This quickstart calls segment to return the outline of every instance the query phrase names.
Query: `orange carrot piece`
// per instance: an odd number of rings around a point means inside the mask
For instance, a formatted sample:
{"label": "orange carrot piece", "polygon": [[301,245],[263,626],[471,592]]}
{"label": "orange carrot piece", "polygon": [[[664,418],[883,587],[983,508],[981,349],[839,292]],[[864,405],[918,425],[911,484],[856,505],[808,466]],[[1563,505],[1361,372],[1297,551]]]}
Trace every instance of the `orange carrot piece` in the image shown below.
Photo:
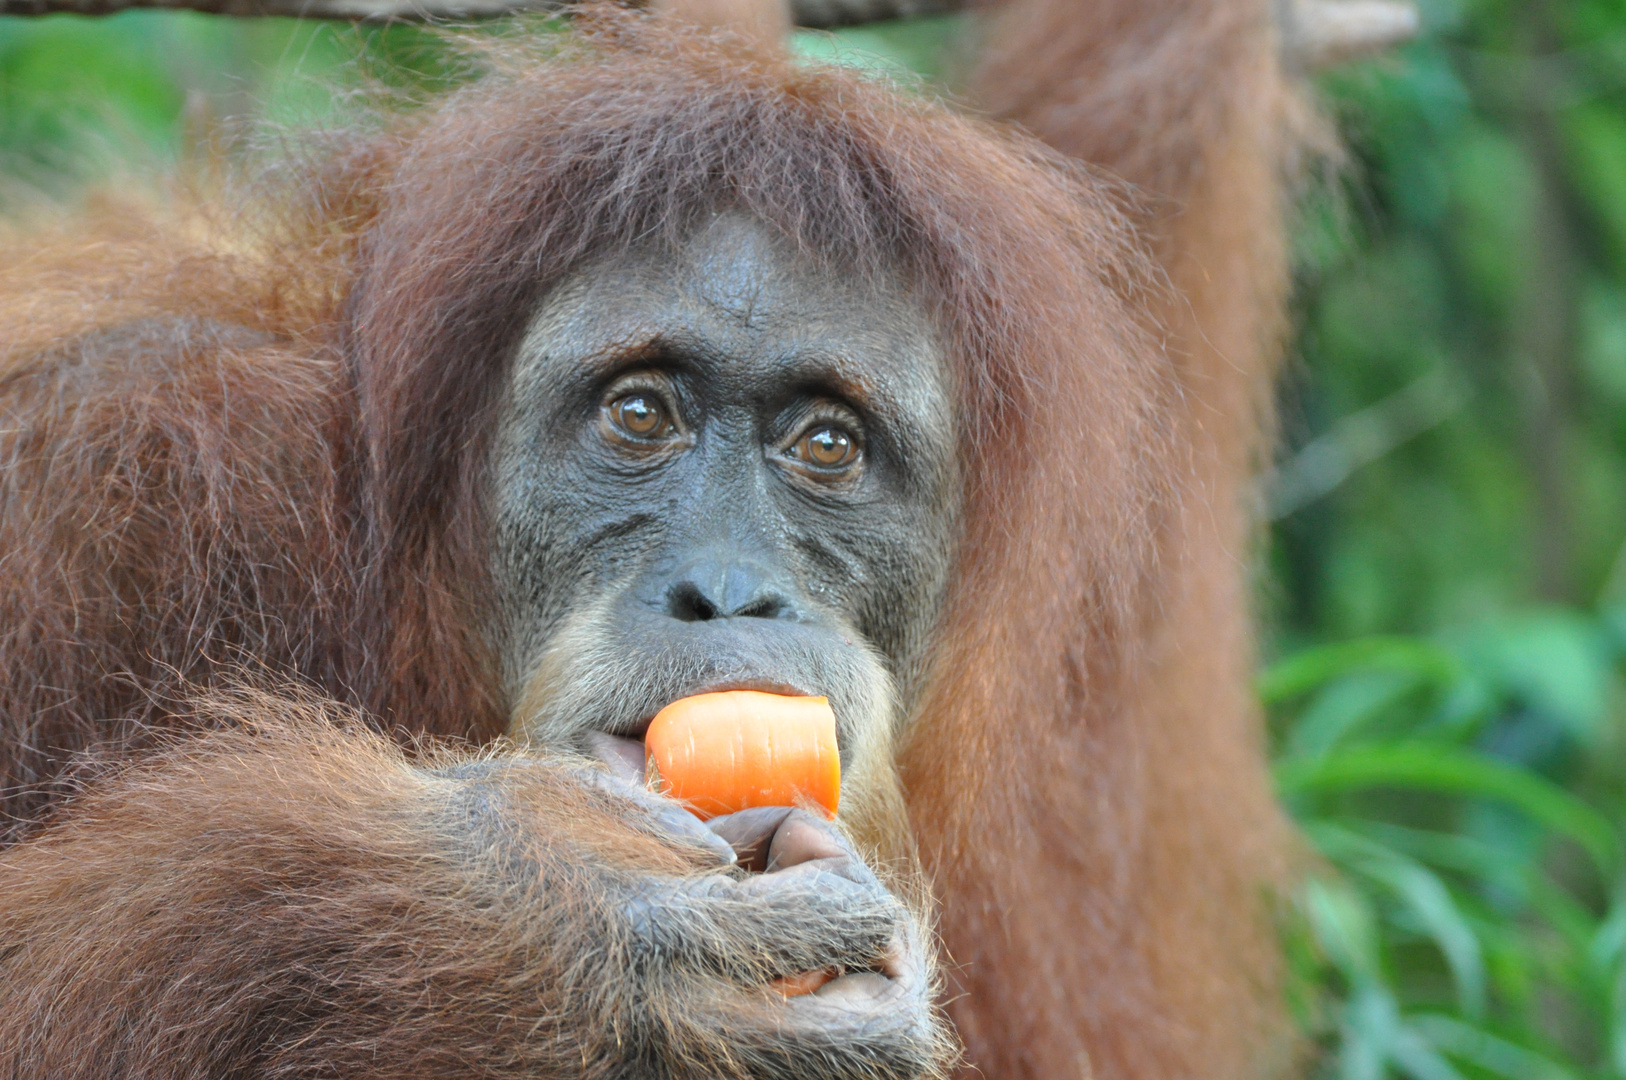
{"label": "orange carrot piece", "polygon": [[821,807],[827,817],[834,817],[839,803],[840,769],[834,714],[825,697],[797,697],[750,691],[727,691],[690,696],[668,704],[653,718],[645,737],[647,760],[665,792],[688,803],[695,814],[704,819],[756,806],[796,805],[804,800]]}

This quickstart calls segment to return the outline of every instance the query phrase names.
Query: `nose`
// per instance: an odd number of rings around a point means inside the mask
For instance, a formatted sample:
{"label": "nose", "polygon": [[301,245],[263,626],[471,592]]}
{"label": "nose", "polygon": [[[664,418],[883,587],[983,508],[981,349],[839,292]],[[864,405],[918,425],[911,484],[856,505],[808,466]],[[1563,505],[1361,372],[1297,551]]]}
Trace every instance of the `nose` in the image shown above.
{"label": "nose", "polygon": [[676,574],[666,593],[667,614],[686,623],[724,618],[743,618],[788,619],[796,617],[790,591],[766,568],[752,561],[733,559],[702,559],[689,564]]}

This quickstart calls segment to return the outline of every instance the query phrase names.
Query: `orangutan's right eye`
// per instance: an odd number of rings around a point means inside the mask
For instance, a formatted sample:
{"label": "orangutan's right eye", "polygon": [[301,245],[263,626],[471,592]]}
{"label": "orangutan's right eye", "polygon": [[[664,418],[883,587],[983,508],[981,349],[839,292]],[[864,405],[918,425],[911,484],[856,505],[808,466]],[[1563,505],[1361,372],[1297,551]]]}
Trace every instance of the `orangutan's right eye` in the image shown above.
{"label": "orangutan's right eye", "polygon": [[662,439],[674,433],[676,428],[665,405],[651,393],[639,391],[622,395],[605,406],[608,420],[617,433],[635,441],[646,441]]}

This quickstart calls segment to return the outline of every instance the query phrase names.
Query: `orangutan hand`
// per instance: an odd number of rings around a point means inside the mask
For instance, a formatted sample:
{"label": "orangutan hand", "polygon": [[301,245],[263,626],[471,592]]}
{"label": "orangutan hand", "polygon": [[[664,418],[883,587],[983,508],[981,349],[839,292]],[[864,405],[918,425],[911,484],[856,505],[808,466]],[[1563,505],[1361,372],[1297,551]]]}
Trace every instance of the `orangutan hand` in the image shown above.
{"label": "orangutan hand", "polygon": [[700,822],[677,804],[601,773],[587,784],[625,803],[629,821],[710,863],[681,876],[657,871],[640,875],[605,866],[602,888],[617,899],[608,933],[616,966],[598,976],[616,988],[614,1022],[628,1066],[662,1063],[651,1075],[783,1077],[918,1077],[934,1075],[947,1056],[947,1042],[934,1011],[931,967],[924,934],[907,908],[884,887],[832,824],[807,811],[785,807],[757,808]]}

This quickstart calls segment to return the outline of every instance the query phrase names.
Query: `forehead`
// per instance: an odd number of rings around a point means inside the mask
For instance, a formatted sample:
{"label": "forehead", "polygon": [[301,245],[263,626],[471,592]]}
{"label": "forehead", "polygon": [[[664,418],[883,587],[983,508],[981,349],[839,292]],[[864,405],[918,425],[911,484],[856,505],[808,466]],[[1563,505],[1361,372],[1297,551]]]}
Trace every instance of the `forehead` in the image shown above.
{"label": "forehead", "polygon": [[722,214],[707,222],[676,248],[653,244],[607,255],[586,264],[547,296],[532,317],[518,360],[515,389],[542,391],[557,379],[623,368],[641,355],[676,358],[693,365],[724,389],[748,391],[752,381],[797,379],[830,384],[879,411],[913,411],[927,399],[938,405],[949,397],[937,336],[924,310],[898,275],[860,275],[830,268],[800,253],[763,223],[742,214]]}

